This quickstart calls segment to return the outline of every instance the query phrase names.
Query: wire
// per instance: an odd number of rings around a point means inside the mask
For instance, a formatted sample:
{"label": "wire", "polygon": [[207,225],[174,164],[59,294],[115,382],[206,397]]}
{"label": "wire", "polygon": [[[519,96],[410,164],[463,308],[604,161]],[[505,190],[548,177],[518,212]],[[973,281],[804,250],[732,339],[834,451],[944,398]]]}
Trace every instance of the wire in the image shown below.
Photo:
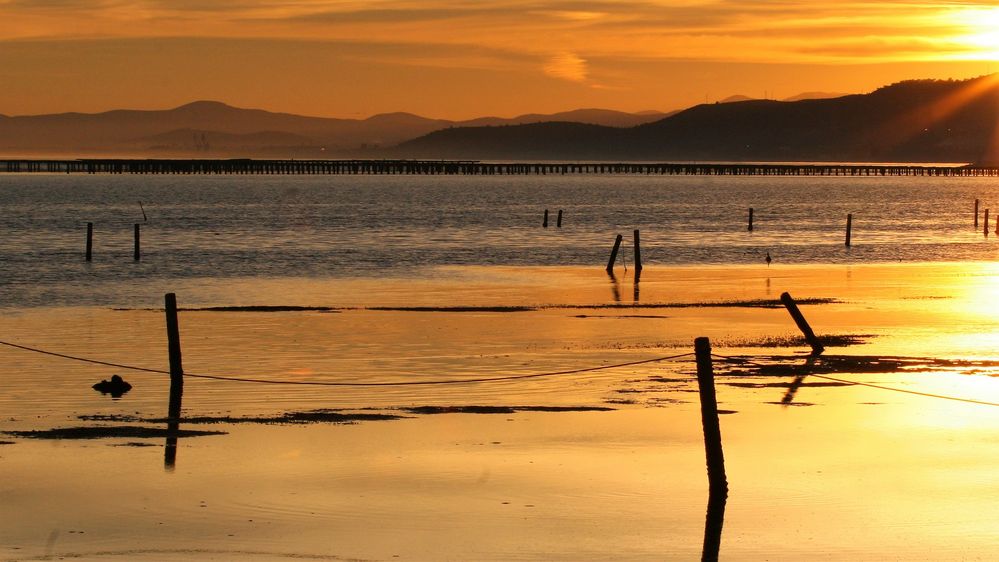
{"label": "wire", "polygon": [[[463,384],[517,380],[575,374],[620,368],[644,364],[673,360],[694,355],[692,352],[678,355],[641,360],[617,364],[550,372],[467,379],[455,379],[395,382],[343,382],[321,381],[286,381],[230,376],[190,373],[184,373],[185,377],[248,383],[348,387],[407,386],[430,385]],[[0,340],[0,345],[70,360],[136,371],[170,375],[169,371],[139,367],[97,360],[64,354],[16,344]]]}
{"label": "wire", "polygon": [[[978,400],[924,392],[897,388],[874,384],[837,378],[813,373],[806,373],[807,376],[811,376],[829,381],[868,387],[882,390],[948,400],[981,405],[994,406],[999,407],[999,403]],[[727,360],[735,361],[760,367],[765,367],[765,365],[743,358],[713,354],[711,356]]]}

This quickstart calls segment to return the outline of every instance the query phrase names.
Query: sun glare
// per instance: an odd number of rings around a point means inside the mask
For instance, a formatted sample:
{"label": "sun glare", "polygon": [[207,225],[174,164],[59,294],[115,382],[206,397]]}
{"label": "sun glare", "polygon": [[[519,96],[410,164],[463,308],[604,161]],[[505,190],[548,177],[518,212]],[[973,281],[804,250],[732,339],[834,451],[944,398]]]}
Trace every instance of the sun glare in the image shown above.
{"label": "sun glare", "polygon": [[955,38],[958,43],[967,47],[970,52],[965,54],[977,59],[982,60],[999,60],[999,8],[979,8],[960,10],[954,17],[956,24],[963,29],[964,33]]}

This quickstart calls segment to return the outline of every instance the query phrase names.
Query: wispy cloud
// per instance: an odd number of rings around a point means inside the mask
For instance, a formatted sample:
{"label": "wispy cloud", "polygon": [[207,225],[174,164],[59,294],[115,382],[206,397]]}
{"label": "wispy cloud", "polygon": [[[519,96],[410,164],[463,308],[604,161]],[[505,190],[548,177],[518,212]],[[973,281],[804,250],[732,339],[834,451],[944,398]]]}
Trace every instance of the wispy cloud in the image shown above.
{"label": "wispy cloud", "polygon": [[[103,0],[0,0],[0,38],[17,39],[186,37],[232,39],[297,39],[321,42],[342,41],[375,44],[387,43],[451,45],[455,52],[472,48],[534,59],[547,75],[580,82],[589,74],[586,61],[597,57],[639,60],[686,60],[699,61],[861,63],[972,57],[993,30],[986,24],[998,21],[999,8],[992,2],[957,0],[919,1],[690,0]],[[429,62],[425,56],[412,61],[421,64]]]}
{"label": "wispy cloud", "polygon": [[587,79],[588,70],[586,61],[575,54],[570,52],[562,52],[551,57],[544,66],[544,72],[550,76],[566,80],[577,82],[583,82]]}

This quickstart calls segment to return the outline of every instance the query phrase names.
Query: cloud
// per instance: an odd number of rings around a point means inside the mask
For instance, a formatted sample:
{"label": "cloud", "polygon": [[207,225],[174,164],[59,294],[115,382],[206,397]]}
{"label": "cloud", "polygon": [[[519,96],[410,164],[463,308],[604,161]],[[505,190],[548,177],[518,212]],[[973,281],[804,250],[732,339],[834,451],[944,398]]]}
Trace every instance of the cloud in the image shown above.
{"label": "cloud", "polygon": [[585,82],[588,72],[588,66],[586,61],[575,54],[570,52],[562,52],[551,57],[544,66],[544,72],[548,75],[557,78],[577,82]]}
{"label": "cloud", "polygon": [[[959,0],[833,1],[801,0],[202,0],[0,0],[0,35],[4,40],[78,38],[147,38],[180,37],[230,39],[277,39],[380,44],[449,45],[455,54],[445,56],[450,66],[462,50],[481,49],[539,61],[546,75],[572,81],[585,81],[589,73],[588,62],[579,56],[639,60],[862,63],[913,60],[947,60],[975,49],[947,46],[948,40],[964,37],[963,45],[978,45],[978,52],[997,52],[996,41],[978,38],[993,32],[981,21],[998,22],[995,2]],[[954,17],[961,14],[976,14],[973,18]]]}

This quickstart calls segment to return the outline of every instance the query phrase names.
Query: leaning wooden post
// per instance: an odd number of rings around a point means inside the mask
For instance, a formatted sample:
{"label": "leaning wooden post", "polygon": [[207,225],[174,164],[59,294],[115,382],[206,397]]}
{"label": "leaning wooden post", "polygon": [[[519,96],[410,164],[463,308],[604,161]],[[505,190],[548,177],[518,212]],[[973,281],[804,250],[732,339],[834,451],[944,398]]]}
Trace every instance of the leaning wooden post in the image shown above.
{"label": "leaning wooden post", "polygon": [[754,215],[754,210],[753,208],[749,208],[748,215],[748,231],[753,231],[754,227],[753,223]]}
{"label": "leaning wooden post", "polygon": [[795,301],[788,292],[783,292],[780,298],[782,302],[792,317],[808,343],[813,349],[812,355],[818,356],[824,351],[824,347],[816,336],[806,320],[800,311]]}
{"label": "leaning wooden post", "polygon": [[562,228],[562,224],[563,210],[561,209],[558,210],[557,219],[557,225],[556,223],[557,228]]}
{"label": "leaning wooden post", "polygon": [[622,235],[618,234],[611,252],[607,267],[606,268],[607,272],[613,274],[613,270],[617,255],[621,244],[623,239]]}
{"label": "leaning wooden post", "polygon": [[727,480],[725,472],[724,460],[718,415],[712,363],[710,342],[708,338],[701,337],[694,340],[697,371],[697,376],[701,408],[701,412],[710,494],[727,493]]}
{"label": "leaning wooden post", "polygon": [[634,239],[634,257],[636,272],[637,276],[643,267],[642,264],[640,242],[640,232],[637,228],[633,233]]}
{"label": "leaning wooden post", "polygon": [[88,221],[87,226],[86,240],[85,253],[85,261],[89,262],[92,261],[93,223]]}
{"label": "leaning wooden post", "polygon": [[134,226],[134,244],[133,255],[134,261],[140,261],[140,226],[137,222]]}
{"label": "leaning wooden post", "polygon": [[851,246],[852,224],[852,214],[848,214],[847,217],[846,231],[845,244],[846,248]]}
{"label": "leaning wooden post", "polygon": [[546,209],[544,210],[543,227],[545,228],[549,227],[548,226],[549,211],[550,210]]}
{"label": "leaning wooden post", "polygon": [[977,229],[979,225],[979,200],[975,198],[974,203],[974,227]]}

